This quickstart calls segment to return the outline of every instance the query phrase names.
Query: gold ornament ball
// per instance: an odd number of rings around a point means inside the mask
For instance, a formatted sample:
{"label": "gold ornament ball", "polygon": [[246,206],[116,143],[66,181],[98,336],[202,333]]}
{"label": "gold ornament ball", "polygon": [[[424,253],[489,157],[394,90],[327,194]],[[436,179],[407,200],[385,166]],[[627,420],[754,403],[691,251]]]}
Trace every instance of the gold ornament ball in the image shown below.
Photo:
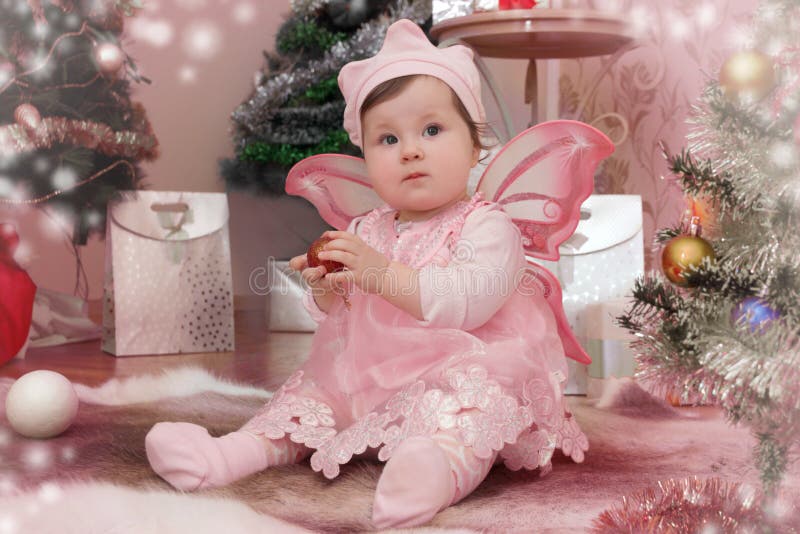
{"label": "gold ornament ball", "polygon": [[744,98],[756,101],[767,95],[775,87],[776,81],[772,59],[765,54],[754,50],[748,50],[735,53],[728,58],[722,65],[719,77],[719,83],[727,98]]}
{"label": "gold ornament ball", "polygon": [[682,287],[690,286],[682,274],[700,265],[704,257],[709,257],[712,261],[715,257],[713,249],[706,240],[696,236],[677,236],[668,241],[662,252],[662,268],[664,273],[671,282]]}

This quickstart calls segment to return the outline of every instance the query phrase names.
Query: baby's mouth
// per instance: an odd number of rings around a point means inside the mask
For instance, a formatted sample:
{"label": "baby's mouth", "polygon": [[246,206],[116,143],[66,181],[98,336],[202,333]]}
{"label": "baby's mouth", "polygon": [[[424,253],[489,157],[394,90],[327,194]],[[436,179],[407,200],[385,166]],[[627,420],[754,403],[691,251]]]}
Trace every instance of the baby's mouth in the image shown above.
{"label": "baby's mouth", "polygon": [[427,175],[423,174],[425,173],[419,173],[415,172],[415,173],[408,174],[404,180],[413,180]]}

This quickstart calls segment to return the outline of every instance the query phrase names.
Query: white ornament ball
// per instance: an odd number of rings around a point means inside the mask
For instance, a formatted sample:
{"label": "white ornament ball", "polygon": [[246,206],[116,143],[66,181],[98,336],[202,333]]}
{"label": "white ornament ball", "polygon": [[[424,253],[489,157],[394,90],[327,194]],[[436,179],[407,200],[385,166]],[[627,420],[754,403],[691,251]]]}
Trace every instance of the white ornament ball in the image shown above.
{"label": "white ornament ball", "polygon": [[6,417],[12,428],[21,435],[32,438],[50,438],[62,433],[71,425],[78,411],[78,397],[71,382],[61,374],[47,370],[38,370],[26,374],[16,380],[9,390],[6,400]]}
{"label": "white ornament ball", "polygon": [[103,43],[95,47],[94,52],[94,57],[99,69],[103,74],[112,75],[119,71],[125,61],[125,55],[119,47],[111,43]]}

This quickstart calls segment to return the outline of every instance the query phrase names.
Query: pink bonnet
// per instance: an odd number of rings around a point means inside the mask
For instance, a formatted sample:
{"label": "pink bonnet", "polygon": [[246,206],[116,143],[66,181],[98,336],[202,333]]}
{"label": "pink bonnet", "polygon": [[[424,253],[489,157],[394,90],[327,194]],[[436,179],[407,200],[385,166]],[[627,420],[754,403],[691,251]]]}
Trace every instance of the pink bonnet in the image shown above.
{"label": "pink bonnet", "polygon": [[364,100],[375,87],[388,80],[408,75],[428,75],[440,79],[452,89],[464,105],[472,119],[477,122],[485,122],[485,114],[481,99],[481,84],[478,71],[474,64],[472,51],[466,46],[458,45],[440,49],[431,44],[419,26],[407,19],[402,19],[389,26],[381,51],[369,59],[348,63],[342,68],[338,77],[338,84],[346,102],[343,125],[354,145],[362,147],[360,112]]}

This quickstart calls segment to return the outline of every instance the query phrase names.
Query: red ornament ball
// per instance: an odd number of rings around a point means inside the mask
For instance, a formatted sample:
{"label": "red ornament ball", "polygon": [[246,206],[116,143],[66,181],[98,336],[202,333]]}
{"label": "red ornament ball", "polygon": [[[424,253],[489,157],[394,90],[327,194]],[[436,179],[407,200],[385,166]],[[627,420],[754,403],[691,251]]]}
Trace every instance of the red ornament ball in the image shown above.
{"label": "red ornament ball", "polygon": [[672,283],[684,287],[688,287],[689,283],[684,277],[684,273],[699,266],[703,259],[707,257],[712,261],[715,257],[714,250],[707,241],[697,236],[685,235],[675,237],[668,241],[662,252],[662,268],[665,275]]}
{"label": "red ornament ball", "polygon": [[28,102],[15,107],[14,118],[17,123],[27,129],[32,130],[36,130],[41,123],[42,119],[40,113],[36,107]]}
{"label": "red ornament ball", "polygon": [[344,269],[344,265],[342,263],[330,260],[320,260],[318,256],[320,252],[324,249],[325,245],[331,241],[331,238],[323,236],[312,243],[307,253],[307,260],[309,267],[316,267],[321,266],[325,267],[327,273],[331,273],[340,271]]}

